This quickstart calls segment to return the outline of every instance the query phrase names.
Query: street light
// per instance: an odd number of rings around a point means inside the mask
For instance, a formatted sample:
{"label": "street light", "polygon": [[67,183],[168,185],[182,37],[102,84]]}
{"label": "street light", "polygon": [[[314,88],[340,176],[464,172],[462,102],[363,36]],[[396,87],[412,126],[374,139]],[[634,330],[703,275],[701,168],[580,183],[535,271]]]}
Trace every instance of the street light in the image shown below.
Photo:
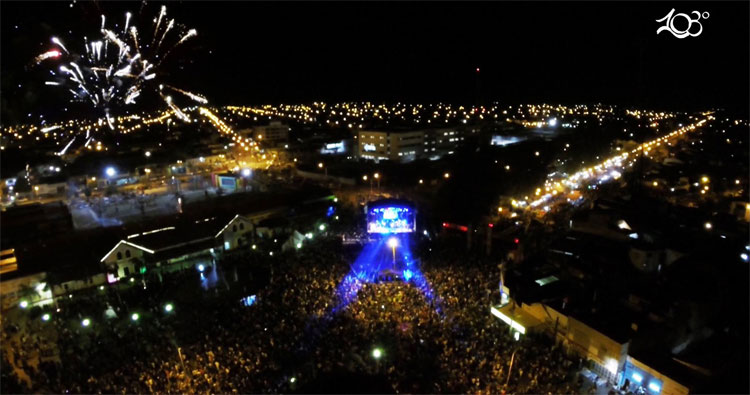
{"label": "street light", "polygon": [[393,258],[393,262],[395,265],[395,249],[398,245],[398,239],[395,237],[391,237],[388,241],[388,246],[392,248]]}
{"label": "street light", "polygon": [[116,170],[112,167],[111,166],[106,168],[105,173],[108,177],[112,177],[115,176],[116,172]]}
{"label": "street light", "polygon": [[170,303],[169,303],[164,306],[164,308],[165,312],[169,313],[170,312],[173,310],[173,305]]}
{"label": "street light", "polygon": [[326,179],[327,177],[327,166],[326,168],[322,162],[319,162],[318,165],[319,168],[324,169],[325,175]]}
{"label": "street light", "polygon": [[88,318],[84,318],[86,319],[83,319],[81,323],[83,327],[88,327],[90,324],[90,320]]}
{"label": "street light", "polygon": [[450,178],[450,173],[446,172],[444,175],[445,180],[446,179]]}
{"label": "street light", "polygon": [[135,322],[136,320],[137,322],[139,318],[139,314],[137,313],[133,313],[131,316],[131,320]]}
{"label": "street light", "polygon": [[382,349],[377,347],[372,350],[372,356],[377,360],[378,360],[382,357],[383,353]]}

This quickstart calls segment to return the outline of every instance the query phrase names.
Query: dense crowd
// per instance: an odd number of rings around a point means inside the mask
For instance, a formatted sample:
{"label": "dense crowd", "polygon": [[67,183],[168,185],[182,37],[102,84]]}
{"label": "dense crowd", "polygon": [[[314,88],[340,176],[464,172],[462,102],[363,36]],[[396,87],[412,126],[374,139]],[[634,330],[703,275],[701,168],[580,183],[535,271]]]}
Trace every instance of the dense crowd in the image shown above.
{"label": "dense crowd", "polygon": [[[298,251],[270,257],[249,251],[217,266],[222,280],[214,290],[204,291],[194,270],[170,274],[118,293],[110,292],[73,299],[55,315],[61,364],[45,364],[23,370],[31,377],[32,388],[20,384],[20,390],[37,392],[112,393],[176,392],[189,393],[331,392],[313,385],[321,378],[344,373],[380,377],[395,392],[501,393],[508,382],[507,392],[540,393],[573,393],[573,364],[560,349],[543,338],[525,337],[516,342],[507,326],[489,314],[490,302],[497,298],[498,268],[481,258],[448,252],[454,249],[431,246],[418,254],[423,260],[419,263],[431,292],[427,293],[410,282],[399,281],[357,284],[357,297],[344,301],[339,288],[359,250],[357,246],[342,246],[339,239],[319,240]],[[273,264],[269,280],[255,292],[247,286],[248,279]],[[85,310],[94,322],[88,329],[79,326]],[[249,306],[240,302],[245,292],[253,292],[255,303]],[[162,309],[166,300],[175,303],[174,311],[166,314]],[[126,319],[136,310],[142,314],[138,323]],[[118,316],[114,319],[101,318],[109,308]],[[375,347],[384,353],[378,360],[371,355]],[[3,377],[14,377],[3,367]],[[510,372],[510,360],[515,352],[514,363]]]}

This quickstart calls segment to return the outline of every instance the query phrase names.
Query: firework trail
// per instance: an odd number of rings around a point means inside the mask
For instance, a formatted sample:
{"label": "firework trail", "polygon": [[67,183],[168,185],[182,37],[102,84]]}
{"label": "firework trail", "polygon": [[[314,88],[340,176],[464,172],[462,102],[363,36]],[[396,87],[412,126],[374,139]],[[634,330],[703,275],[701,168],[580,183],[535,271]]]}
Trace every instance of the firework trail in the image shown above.
{"label": "firework trail", "polygon": [[67,49],[57,37],[52,37],[51,40],[53,43],[57,45],[67,53],[69,53]]}
{"label": "firework trail", "polygon": [[207,104],[208,100],[204,97],[200,95],[187,91],[168,85],[164,85],[168,88],[172,90],[180,93],[199,103],[203,104]]}
{"label": "firework trail", "polygon": [[41,54],[35,58],[34,62],[38,65],[38,64],[47,59],[52,58],[56,58],[62,55],[63,54],[59,51],[55,50],[51,50]]}

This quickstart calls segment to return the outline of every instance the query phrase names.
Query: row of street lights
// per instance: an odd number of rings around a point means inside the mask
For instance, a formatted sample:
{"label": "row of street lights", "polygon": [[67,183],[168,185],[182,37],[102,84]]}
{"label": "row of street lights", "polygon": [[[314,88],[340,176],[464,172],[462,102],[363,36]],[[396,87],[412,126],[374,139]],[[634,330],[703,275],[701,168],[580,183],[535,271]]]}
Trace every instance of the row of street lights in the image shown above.
{"label": "row of street lights", "polygon": [[[164,309],[165,313],[171,313],[174,309],[173,303],[168,303],[164,305]],[[81,326],[85,328],[90,326],[92,322],[90,318],[84,318],[81,322]],[[132,313],[130,317],[131,321],[136,322],[140,319],[139,313]],[[51,316],[48,312],[42,315],[42,320],[46,322],[50,320]]]}
{"label": "row of street lights", "polygon": [[[380,183],[380,176],[377,172],[373,174],[372,178],[369,178],[370,182],[370,195],[372,195],[372,187],[373,179],[377,180],[378,193],[379,195]],[[368,175],[363,175],[362,177],[363,181],[367,181],[368,179]]]}

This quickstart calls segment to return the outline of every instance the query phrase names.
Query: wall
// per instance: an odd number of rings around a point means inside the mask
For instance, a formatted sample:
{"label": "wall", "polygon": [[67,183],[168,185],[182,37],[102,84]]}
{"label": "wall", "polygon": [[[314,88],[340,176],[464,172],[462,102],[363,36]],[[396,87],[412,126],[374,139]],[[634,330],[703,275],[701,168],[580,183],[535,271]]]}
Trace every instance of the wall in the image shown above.
{"label": "wall", "polygon": [[[627,377],[633,384],[632,372],[638,372],[643,378],[641,385],[647,388],[650,381],[654,379],[661,381],[661,395],[685,395],[689,393],[689,389],[683,385],[671,379],[632,357],[628,356],[625,366],[625,374],[620,385],[621,385]],[[632,383],[630,388],[632,389]]]}
{"label": "wall", "polygon": [[300,177],[312,179],[320,181],[324,181],[325,180],[337,182],[341,184],[348,185],[352,186],[356,184],[355,180],[351,178],[333,176],[328,174],[327,178],[324,174],[304,171],[296,169],[296,175]]}
{"label": "wall", "polygon": [[389,137],[390,145],[390,160],[405,162],[424,156],[424,131],[414,131],[416,132],[394,133],[390,133]]}
{"label": "wall", "polygon": [[614,381],[615,376],[623,362],[622,358],[623,354],[623,345],[581,322],[572,317],[569,317],[566,341],[569,348],[584,357],[592,361],[599,366],[594,369],[596,373],[609,379]]}
{"label": "wall", "polygon": [[249,219],[242,217],[235,217],[222,231],[220,235],[221,242],[221,246],[225,251],[239,247],[239,240],[242,238],[253,240],[253,233],[254,225]]}
{"label": "wall", "polygon": [[46,273],[38,273],[0,282],[0,300],[2,303],[2,310],[16,307],[21,300],[21,296],[20,291],[27,287],[37,289],[37,295],[33,296],[28,300],[29,305],[44,304],[45,301],[51,301],[52,293],[48,290],[44,292],[43,288],[40,292],[37,288],[41,283],[42,286],[46,285],[45,281]]}
{"label": "wall", "polygon": [[[359,131],[357,141],[358,146],[357,151],[359,157],[363,157],[372,156],[377,159],[382,158],[389,158],[388,140],[388,136],[386,132]],[[365,145],[370,144],[375,145],[375,150],[371,150],[369,151],[365,149]]]}
{"label": "wall", "polygon": [[[145,256],[146,252],[140,249],[122,241],[120,241],[116,247],[108,254],[102,262],[104,266],[105,270],[114,270],[117,266],[117,273],[119,277],[124,277],[124,266],[129,268],[130,275],[132,275],[134,266],[132,260],[135,259],[139,259],[145,262]],[[121,259],[116,258],[118,253],[120,253],[122,257]],[[128,250],[130,253],[130,258],[127,257]]]}
{"label": "wall", "polygon": [[565,341],[569,324],[567,315],[561,313],[550,307],[540,303],[535,303],[531,305],[522,304],[522,309],[531,315],[543,324],[544,331],[552,335],[555,331],[555,327],[558,329],[555,337],[559,340]]}
{"label": "wall", "polygon": [[35,191],[37,195],[42,196],[51,196],[62,195],[66,193],[67,189],[67,183],[57,183],[53,184],[39,184],[34,187],[39,189]]}
{"label": "wall", "polygon": [[107,277],[105,273],[100,273],[86,278],[68,281],[62,283],[58,285],[54,285],[52,288],[52,293],[55,298],[69,294],[74,292],[107,284]]}

